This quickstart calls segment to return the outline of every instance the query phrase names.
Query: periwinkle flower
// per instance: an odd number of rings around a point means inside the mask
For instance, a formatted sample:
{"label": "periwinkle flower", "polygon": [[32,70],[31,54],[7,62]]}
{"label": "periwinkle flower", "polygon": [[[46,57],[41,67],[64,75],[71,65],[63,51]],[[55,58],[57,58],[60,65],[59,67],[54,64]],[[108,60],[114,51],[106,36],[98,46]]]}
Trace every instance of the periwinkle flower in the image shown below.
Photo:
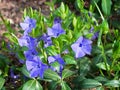
{"label": "periwinkle flower", "polygon": [[40,39],[41,41],[42,39],[44,43],[44,47],[47,47],[52,45],[52,42],[51,37],[46,34],[43,34]]}
{"label": "periwinkle flower", "polygon": [[49,56],[48,58],[48,62],[51,63],[55,62],[56,61],[60,63],[58,64],[64,65],[65,63],[61,56],[59,54],[54,56]]}
{"label": "periwinkle flower", "polygon": [[26,66],[28,71],[30,72],[30,76],[33,77],[37,77],[40,76],[38,77],[43,78],[44,74],[44,71],[49,68],[48,67],[46,64],[42,63],[42,62],[38,56],[34,56],[33,59],[30,60],[26,60]]}
{"label": "periwinkle flower", "polygon": [[34,59],[32,58],[37,55],[38,55],[38,54],[37,50],[33,48],[34,49],[30,49],[26,51],[24,51],[25,58],[28,60]]}
{"label": "periwinkle flower", "polygon": [[94,34],[94,27],[91,27],[90,31],[88,32],[93,33],[93,35],[91,39],[94,40],[99,36],[99,32],[95,32]]}
{"label": "periwinkle flower", "polygon": [[[51,64],[57,61],[58,62],[60,66],[59,69],[59,73],[61,73],[64,65],[65,65],[65,63],[61,56],[59,54],[54,56],[49,56],[48,59],[49,64]],[[53,67],[50,68],[54,71],[55,71],[57,70]]]}
{"label": "periwinkle flower", "polygon": [[32,48],[36,47],[37,43],[37,40],[34,38],[27,35],[25,35],[18,40],[20,46],[25,46],[31,49]]}
{"label": "periwinkle flower", "polygon": [[63,21],[58,17],[54,19],[54,24],[61,23]]}
{"label": "periwinkle flower", "polygon": [[86,54],[90,55],[92,48],[91,43],[92,45],[92,41],[83,37],[82,35],[80,38],[79,36],[79,38],[75,43],[71,45],[72,50],[75,52],[75,57],[78,58],[85,56]]}
{"label": "periwinkle flower", "polygon": [[33,28],[37,27],[36,26],[36,20],[31,18],[27,16],[22,24],[21,22],[20,24],[21,28],[25,31],[24,34],[27,34],[31,32]]}
{"label": "periwinkle flower", "polygon": [[57,37],[62,34],[65,34],[65,32],[62,27],[61,24],[61,20],[60,22],[57,18],[55,21],[54,19],[54,23],[52,27],[53,28],[48,28],[47,31],[49,32],[47,32],[49,36],[57,38],[55,37]]}

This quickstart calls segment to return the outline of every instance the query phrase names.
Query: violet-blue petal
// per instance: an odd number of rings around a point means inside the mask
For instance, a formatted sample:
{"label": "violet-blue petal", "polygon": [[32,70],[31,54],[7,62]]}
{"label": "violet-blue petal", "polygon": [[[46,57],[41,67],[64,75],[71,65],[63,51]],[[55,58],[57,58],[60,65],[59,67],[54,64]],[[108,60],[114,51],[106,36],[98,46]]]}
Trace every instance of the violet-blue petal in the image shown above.
{"label": "violet-blue petal", "polygon": [[30,72],[30,76],[33,77],[37,77],[39,74],[39,68],[33,68]]}
{"label": "violet-blue petal", "polygon": [[92,44],[92,41],[88,39],[84,38],[82,42],[83,46],[84,45]]}
{"label": "violet-blue petal", "polygon": [[75,57],[78,58],[85,56],[85,55],[84,51],[80,48],[77,48]]}
{"label": "violet-blue petal", "polygon": [[89,55],[91,54],[92,47],[90,46],[92,45],[88,45],[81,47],[84,52]]}
{"label": "violet-blue petal", "polygon": [[53,28],[49,28],[47,29],[48,31],[48,35],[52,37],[56,37],[55,38],[62,34],[65,34],[65,32],[62,28],[60,23],[56,23],[58,24],[55,24],[51,27]]}
{"label": "violet-blue petal", "polygon": [[21,28],[25,31],[25,35],[27,33],[29,33],[33,30],[32,29],[36,27],[36,20],[28,17],[26,17],[23,23],[20,23]]}
{"label": "violet-blue petal", "polygon": [[51,63],[56,61],[56,58],[53,56],[49,56],[48,58],[48,62]]}
{"label": "violet-blue petal", "polygon": [[54,24],[61,23],[63,21],[58,17],[57,16],[54,20]]}
{"label": "violet-blue petal", "polygon": [[76,42],[77,43],[81,43],[83,40],[83,36],[82,36],[78,38]]}

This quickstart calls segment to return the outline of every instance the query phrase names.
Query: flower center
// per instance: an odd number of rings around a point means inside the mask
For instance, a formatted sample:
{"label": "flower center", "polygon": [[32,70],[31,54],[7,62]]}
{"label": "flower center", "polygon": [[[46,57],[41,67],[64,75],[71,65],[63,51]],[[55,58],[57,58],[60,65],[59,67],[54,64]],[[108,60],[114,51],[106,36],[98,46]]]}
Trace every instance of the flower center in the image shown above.
{"label": "flower center", "polygon": [[80,42],[79,47],[82,47],[82,44]]}

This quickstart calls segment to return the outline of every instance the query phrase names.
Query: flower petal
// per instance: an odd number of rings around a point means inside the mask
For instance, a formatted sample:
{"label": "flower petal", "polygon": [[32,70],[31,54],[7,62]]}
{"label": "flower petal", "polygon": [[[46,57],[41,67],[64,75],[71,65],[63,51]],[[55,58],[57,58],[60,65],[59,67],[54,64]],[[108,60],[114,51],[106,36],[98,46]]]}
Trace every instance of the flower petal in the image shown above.
{"label": "flower petal", "polygon": [[92,44],[92,41],[88,39],[84,38],[82,42],[83,45]]}
{"label": "flower petal", "polygon": [[80,48],[77,48],[76,52],[75,53],[75,57],[78,58],[85,56],[85,55],[84,51]]}
{"label": "flower petal", "polygon": [[37,68],[33,68],[30,72],[30,76],[33,77],[37,77],[39,74],[39,69]]}
{"label": "flower petal", "polygon": [[49,56],[48,58],[48,62],[51,63],[57,60],[52,56]]}
{"label": "flower petal", "polygon": [[79,49],[79,43],[75,43],[71,45],[72,50],[73,50],[75,53],[78,47]]}
{"label": "flower petal", "polygon": [[86,45],[82,47],[81,47],[84,52],[89,55],[91,54],[92,46],[90,45]]}

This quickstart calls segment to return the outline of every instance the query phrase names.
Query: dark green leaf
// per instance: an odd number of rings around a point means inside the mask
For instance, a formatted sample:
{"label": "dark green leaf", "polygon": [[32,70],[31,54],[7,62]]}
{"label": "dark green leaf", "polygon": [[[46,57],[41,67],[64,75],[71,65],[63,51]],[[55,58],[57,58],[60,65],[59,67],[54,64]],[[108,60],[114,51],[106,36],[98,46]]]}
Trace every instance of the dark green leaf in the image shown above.
{"label": "dark green leaf", "polygon": [[110,87],[120,87],[120,80],[111,80],[107,82],[103,85]]}
{"label": "dark green leaf", "polygon": [[56,89],[58,82],[53,82],[55,81],[51,82],[50,81],[49,90],[56,90]]}
{"label": "dark green leaf", "polygon": [[103,85],[99,82],[93,79],[87,79],[83,80],[80,84],[81,88],[94,88],[100,86],[101,86]]}

